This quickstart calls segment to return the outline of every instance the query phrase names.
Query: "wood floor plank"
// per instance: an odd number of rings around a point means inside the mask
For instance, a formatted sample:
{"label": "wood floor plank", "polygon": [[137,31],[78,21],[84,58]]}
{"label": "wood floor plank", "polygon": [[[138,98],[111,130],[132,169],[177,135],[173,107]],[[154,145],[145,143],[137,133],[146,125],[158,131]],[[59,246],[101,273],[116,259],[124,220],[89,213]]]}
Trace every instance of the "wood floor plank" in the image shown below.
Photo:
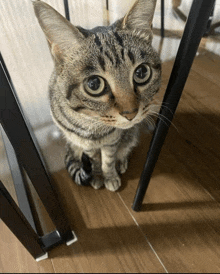
{"label": "wood floor plank", "polygon": [[33,258],[23,246],[12,233],[2,221],[0,221],[0,229],[1,233],[0,242],[0,272],[3,273],[55,273],[51,260],[49,259],[37,263]]}
{"label": "wood floor plank", "polygon": [[[135,223],[124,205],[116,193],[112,193],[104,189],[95,192],[92,188],[79,187],[73,184],[66,171],[56,174],[56,183],[62,198],[62,201],[74,229],[79,237],[78,243],[74,244],[71,252],[69,248],[65,249],[66,255],[62,256],[62,266],[59,262],[60,259],[56,256],[52,259],[54,267],[57,272],[63,271],[63,266],[65,265],[64,270],[68,272],[72,269],[71,265],[77,262],[81,265],[81,269],[85,272],[105,273],[108,272],[112,273],[133,272],[141,273],[144,272],[166,272],[154,252],[150,247],[145,237]],[[72,252],[72,256],[67,255]]]}
{"label": "wood floor plank", "polygon": [[[200,165],[198,165],[198,161],[191,161],[191,167],[193,166],[194,171],[198,176],[202,185],[220,202],[219,192],[220,193],[219,184],[220,172],[219,168],[220,158],[220,118],[219,120],[220,112],[219,103],[220,99],[220,95],[218,86],[210,81],[210,79],[206,79],[197,72],[193,68],[185,88],[176,114],[174,119],[174,123],[178,130],[180,135],[188,144],[190,146],[196,150],[196,154],[200,159]],[[203,63],[210,60],[205,55],[195,60],[194,64],[196,65],[198,59],[201,64],[201,58]],[[216,65],[216,74],[220,75],[220,60]],[[207,170],[201,179],[200,173],[201,165],[202,165],[203,170]],[[209,75],[209,68],[207,65],[207,75]],[[218,82],[220,87],[220,79],[219,77]],[[184,151],[181,152],[185,155]]]}
{"label": "wood floor plank", "polygon": [[202,76],[202,79],[209,79],[211,82],[220,86],[220,80],[218,72],[220,69],[220,57],[217,55],[210,52],[205,52],[205,53],[198,56],[193,64],[192,69],[192,70],[197,72],[198,73]]}
{"label": "wood floor plank", "polygon": [[[175,154],[167,149],[164,149],[158,163],[145,198],[143,212],[138,213],[132,212],[131,207],[138,180],[138,168],[140,165],[140,160],[135,166],[134,159],[131,163],[136,167],[136,174],[124,174],[123,181],[128,182],[126,188],[119,193],[136,220],[163,262],[169,272],[219,272],[220,265],[219,262],[220,249],[219,251],[220,237],[219,233],[220,219],[220,211],[219,204],[213,200],[201,186],[196,174],[185,165],[185,160],[178,150],[178,142],[172,145],[177,149]],[[137,163],[138,153],[133,157]],[[181,163],[179,158],[182,158],[183,163]],[[172,138],[171,142],[175,141]]]}
{"label": "wood floor plank", "polygon": [[[146,145],[149,141],[150,137],[144,138],[131,159],[131,169],[123,176],[123,180],[127,184],[120,194],[125,203],[163,262],[169,272],[219,272],[220,268],[219,258],[220,254],[219,246],[220,242],[220,235],[219,231],[220,223],[220,207],[218,202],[214,198],[219,198],[219,177],[220,179],[219,166],[220,162],[219,155],[219,151],[220,145],[218,136],[219,126],[216,122],[206,118],[209,115],[208,108],[212,109],[212,103],[208,103],[203,95],[203,102],[206,108],[198,107],[200,103],[196,96],[202,100],[200,95],[205,93],[217,101],[216,90],[207,90],[207,86],[204,81],[211,81],[200,76],[196,81],[189,78],[187,87],[179,106],[173,122],[177,128],[171,127],[156,167],[146,196],[144,202],[143,211],[137,214],[131,210],[131,205],[137,185],[140,174],[145,161],[147,152]],[[165,73],[172,67],[169,63],[167,69],[164,63]],[[200,87],[199,91],[195,89],[197,81]],[[215,113],[218,118],[219,113],[212,110],[210,112]],[[193,78],[196,72],[192,73]],[[189,95],[194,94],[193,98]]]}

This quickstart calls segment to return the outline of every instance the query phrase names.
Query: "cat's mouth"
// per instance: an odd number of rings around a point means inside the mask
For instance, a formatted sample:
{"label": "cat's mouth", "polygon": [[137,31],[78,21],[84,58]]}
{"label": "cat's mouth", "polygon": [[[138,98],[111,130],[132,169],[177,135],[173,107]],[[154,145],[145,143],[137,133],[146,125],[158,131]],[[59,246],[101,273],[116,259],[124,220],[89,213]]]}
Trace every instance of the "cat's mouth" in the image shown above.
{"label": "cat's mouth", "polygon": [[110,126],[123,129],[128,129],[140,123],[144,120],[149,120],[150,118],[150,113],[151,113],[149,104],[147,104],[138,108],[140,109],[135,109],[135,111],[131,113],[123,113],[123,115],[122,115],[119,113],[115,113],[110,115],[106,115],[101,117],[102,122],[107,125]]}

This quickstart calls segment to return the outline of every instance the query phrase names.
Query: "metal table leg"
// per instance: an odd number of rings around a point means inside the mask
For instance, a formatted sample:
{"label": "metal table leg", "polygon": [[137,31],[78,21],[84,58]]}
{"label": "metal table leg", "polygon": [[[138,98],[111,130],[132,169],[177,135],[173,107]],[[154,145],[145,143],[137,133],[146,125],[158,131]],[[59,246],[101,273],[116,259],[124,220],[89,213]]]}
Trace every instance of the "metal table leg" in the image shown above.
{"label": "metal table leg", "polygon": [[34,258],[38,259],[45,256],[47,254],[46,253],[40,241],[38,236],[26,219],[21,211],[8,192],[0,180],[0,217],[3,221],[26,248]]}
{"label": "metal table leg", "polygon": [[69,8],[68,0],[64,0],[65,15],[65,16],[68,21],[70,21],[70,17]]}
{"label": "metal table leg", "polygon": [[[78,239],[71,230],[67,219],[59,202],[58,196],[52,184],[52,180],[46,169],[46,166],[36,146],[32,135],[29,129],[15,93],[7,77],[1,59],[0,62],[0,122],[14,150],[17,159],[20,166],[25,169],[32,183],[47,211],[56,228],[56,230],[48,235],[38,238],[45,250],[49,249],[53,246],[62,243],[70,244]],[[1,195],[1,218],[9,222],[9,226],[12,231],[15,230],[15,234],[17,234],[16,222],[13,222],[12,218],[17,218],[18,222],[22,221],[15,215],[18,215],[25,220],[25,225],[21,225],[24,229],[24,234],[26,229],[30,230],[31,225],[27,221],[28,216],[22,215],[20,209],[14,206],[10,209],[10,205],[13,204],[13,200],[8,195],[2,186]],[[10,211],[10,218],[6,219],[4,213],[4,207],[8,208]],[[27,195],[25,191],[19,191],[18,193],[20,196],[18,200],[22,200],[23,195]],[[12,149],[7,149],[8,153]],[[35,241],[34,235],[32,240]],[[5,148],[9,148],[7,144]],[[23,183],[21,179],[19,183]],[[19,239],[23,239],[19,235]]]}
{"label": "metal table leg", "polygon": [[164,4],[165,0],[161,0],[161,37],[164,38],[164,17],[165,13],[164,15],[164,10],[165,6],[164,8],[165,2]]}
{"label": "metal table leg", "polygon": [[166,126],[162,121],[158,119],[155,131],[149,149],[146,162],[140,180],[132,208],[136,211],[140,211],[147,188],[162,147],[179,101],[183,90],[201,39],[206,31],[208,20],[214,6],[215,0],[194,0],[190,12],[176,58],[163,101],[163,105],[169,106],[166,108],[161,107],[160,113],[167,118],[166,121]]}
{"label": "metal table leg", "polygon": [[26,218],[34,230],[37,232],[36,226],[34,220],[32,213],[31,207],[29,201],[26,188],[25,186],[23,170],[18,162],[14,151],[12,146],[7,137],[7,136],[3,130],[0,125],[0,130],[5,148],[12,176],[16,193],[19,206],[19,207]]}

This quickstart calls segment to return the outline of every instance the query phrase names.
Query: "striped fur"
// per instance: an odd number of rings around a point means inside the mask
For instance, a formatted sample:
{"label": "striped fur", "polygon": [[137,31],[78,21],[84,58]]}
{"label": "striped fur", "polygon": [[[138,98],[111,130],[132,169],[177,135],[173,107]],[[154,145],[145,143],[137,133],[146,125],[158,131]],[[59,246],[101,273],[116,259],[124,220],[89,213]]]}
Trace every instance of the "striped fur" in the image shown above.
{"label": "striped fur", "polygon": [[[151,46],[152,36],[151,28],[156,0],[138,0],[126,15],[109,27],[97,27],[91,30],[86,30],[80,27],[76,27],[71,24],[50,6],[41,1],[33,1],[34,9],[40,25],[45,33],[54,61],[55,67],[50,80],[49,89],[52,116],[56,124],[63,132],[68,144],[67,154],[65,162],[68,171],[75,182],[80,185],[91,184],[96,190],[103,185],[111,191],[116,191],[121,185],[120,174],[126,171],[128,163],[128,155],[137,144],[140,129],[144,121],[150,119],[150,114],[154,113],[152,101],[154,96],[160,88],[161,74],[161,68],[159,56]],[[104,85],[100,93],[94,94],[98,89],[92,90],[94,93],[88,92],[88,80],[99,79],[99,86]],[[139,83],[134,76],[144,78],[146,73],[147,80]],[[141,72],[137,71],[141,66]]]}

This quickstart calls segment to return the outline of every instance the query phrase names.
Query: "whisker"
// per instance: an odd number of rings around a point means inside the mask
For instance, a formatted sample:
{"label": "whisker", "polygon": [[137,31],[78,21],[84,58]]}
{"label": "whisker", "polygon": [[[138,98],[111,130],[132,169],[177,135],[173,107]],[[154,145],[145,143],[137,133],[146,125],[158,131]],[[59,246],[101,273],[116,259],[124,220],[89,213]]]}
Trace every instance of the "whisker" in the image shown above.
{"label": "whisker", "polygon": [[155,117],[159,119],[166,124],[167,128],[168,127],[168,123],[167,125],[166,121],[163,120],[162,117],[161,117],[158,115],[152,113],[149,115],[153,115],[151,116]]}
{"label": "whisker", "polygon": [[168,119],[168,118],[163,115],[159,113],[154,112],[150,112],[149,115],[154,115],[152,116],[157,117],[163,121],[168,127],[168,125],[163,119],[167,120],[177,131],[178,132],[179,132],[178,128],[174,125],[175,124]]}
{"label": "whisker", "polygon": [[165,108],[169,110],[172,115],[174,114],[169,107],[165,106],[164,103],[159,104],[157,105],[158,104],[153,104],[150,106],[157,106],[161,108]]}
{"label": "whisker", "polygon": [[156,124],[154,120],[150,115],[149,117],[149,124],[154,130],[155,128],[155,126]]}

